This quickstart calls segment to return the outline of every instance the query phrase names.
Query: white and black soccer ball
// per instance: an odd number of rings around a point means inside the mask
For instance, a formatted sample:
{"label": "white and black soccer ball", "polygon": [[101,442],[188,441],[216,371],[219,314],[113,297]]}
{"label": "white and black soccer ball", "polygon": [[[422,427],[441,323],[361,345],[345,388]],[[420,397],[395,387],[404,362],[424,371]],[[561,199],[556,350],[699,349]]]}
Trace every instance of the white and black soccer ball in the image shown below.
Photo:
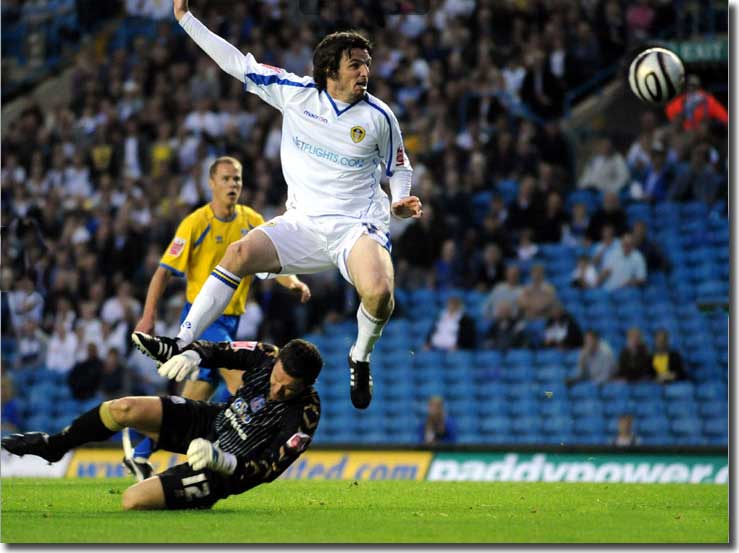
{"label": "white and black soccer ball", "polygon": [[660,105],[671,100],[682,92],[685,79],[685,72],[683,64],[679,57],[671,51],[664,48],[657,47],[647,49],[636,56],[629,67],[629,84],[634,94],[641,100],[649,104]]}

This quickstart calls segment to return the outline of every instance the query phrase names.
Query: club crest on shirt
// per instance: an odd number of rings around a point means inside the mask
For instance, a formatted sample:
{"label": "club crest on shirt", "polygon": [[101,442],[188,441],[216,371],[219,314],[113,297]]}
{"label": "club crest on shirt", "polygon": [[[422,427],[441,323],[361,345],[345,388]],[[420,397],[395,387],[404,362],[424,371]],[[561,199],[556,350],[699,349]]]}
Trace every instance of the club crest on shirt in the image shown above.
{"label": "club crest on shirt", "polygon": [[250,408],[252,413],[256,413],[264,407],[266,403],[264,396],[260,396],[253,398],[250,402]]}
{"label": "club crest on shirt", "polygon": [[172,242],[169,249],[168,254],[174,257],[178,257],[182,252],[186,243],[186,239],[178,237],[175,237]]}
{"label": "club crest on shirt", "polygon": [[215,240],[217,244],[223,243],[223,237],[219,235],[220,236],[215,236]]}
{"label": "club crest on shirt", "polygon": [[353,126],[350,131],[350,136],[354,143],[359,143],[365,138],[366,132],[364,128],[360,126]]}

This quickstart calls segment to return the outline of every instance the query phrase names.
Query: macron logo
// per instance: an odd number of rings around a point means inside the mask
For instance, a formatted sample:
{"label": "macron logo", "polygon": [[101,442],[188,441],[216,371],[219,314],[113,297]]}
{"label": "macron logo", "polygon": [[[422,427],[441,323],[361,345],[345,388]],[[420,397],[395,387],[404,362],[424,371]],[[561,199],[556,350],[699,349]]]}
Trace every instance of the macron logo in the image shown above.
{"label": "macron logo", "polygon": [[310,118],[317,120],[325,124],[329,124],[327,119],[323,117],[310,112],[308,110],[304,110],[303,114]]}

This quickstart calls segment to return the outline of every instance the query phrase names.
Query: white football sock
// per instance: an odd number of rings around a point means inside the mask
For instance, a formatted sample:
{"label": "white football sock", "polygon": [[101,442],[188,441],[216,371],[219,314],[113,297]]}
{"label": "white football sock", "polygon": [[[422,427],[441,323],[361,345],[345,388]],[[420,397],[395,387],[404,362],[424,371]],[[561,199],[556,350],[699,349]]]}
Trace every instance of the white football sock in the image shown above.
{"label": "white football sock", "polygon": [[180,330],[176,338],[180,347],[188,345],[198,338],[206,328],[216,320],[224,311],[241,281],[241,278],[228,271],[219,265],[212,272],[197,295],[191,307],[185,320],[181,325]]}
{"label": "white football sock", "polygon": [[383,320],[377,319],[369,315],[361,303],[357,311],[358,332],[356,341],[350,353],[352,360],[357,361],[368,362],[375,344],[382,335],[382,331],[389,318]]}

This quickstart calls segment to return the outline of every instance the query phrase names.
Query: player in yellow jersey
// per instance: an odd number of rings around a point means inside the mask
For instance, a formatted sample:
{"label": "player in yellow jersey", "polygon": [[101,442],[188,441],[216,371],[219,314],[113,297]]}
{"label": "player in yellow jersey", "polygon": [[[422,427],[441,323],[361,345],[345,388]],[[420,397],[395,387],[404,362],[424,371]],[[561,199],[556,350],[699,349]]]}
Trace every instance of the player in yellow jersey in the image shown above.
{"label": "player in yellow jersey", "polygon": [[[205,281],[213,272],[229,245],[239,240],[256,227],[264,223],[263,217],[248,206],[237,204],[242,188],[242,165],[233,157],[219,157],[210,167],[209,182],[213,201],[189,214],[180,224],[173,239],[167,248],[150,282],[142,316],[134,330],[149,334],[153,332],[158,304],[172,275],[186,278],[186,300],[180,322],[184,321],[193,301]],[[240,315],[244,312],[252,277],[243,278],[222,315],[202,334],[202,339],[217,342],[234,340]],[[185,398],[206,401],[214,394],[222,377],[230,393],[234,393],[241,384],[242,372],[215,368],[201,368],[196,380],[186,382],[181,394]],[[124,433],[125,466],[141,481],[153,472],[148,460],[154,445],[148,438],[142,439],[133,449],[131,433]],[[278,283],[299,294],[302,302],[307,302],[311,295],[308,286],[292,274],[276,278]]]}

